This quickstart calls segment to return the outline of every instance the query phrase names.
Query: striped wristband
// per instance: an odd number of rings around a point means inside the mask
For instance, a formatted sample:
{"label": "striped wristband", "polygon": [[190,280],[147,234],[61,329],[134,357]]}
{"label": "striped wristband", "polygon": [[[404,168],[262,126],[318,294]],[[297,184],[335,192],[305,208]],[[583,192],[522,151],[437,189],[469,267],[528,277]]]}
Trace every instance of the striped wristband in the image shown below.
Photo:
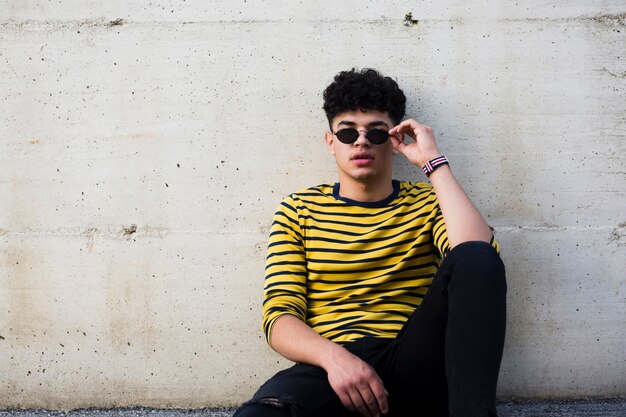
{"label": "striped wristband", "polygon": [[436,169],[440,166],[445,165],[449,165],[449,161],[446,157],[442,155],[429,161],[424,165],[423,170],[425,174],[427,177]]}

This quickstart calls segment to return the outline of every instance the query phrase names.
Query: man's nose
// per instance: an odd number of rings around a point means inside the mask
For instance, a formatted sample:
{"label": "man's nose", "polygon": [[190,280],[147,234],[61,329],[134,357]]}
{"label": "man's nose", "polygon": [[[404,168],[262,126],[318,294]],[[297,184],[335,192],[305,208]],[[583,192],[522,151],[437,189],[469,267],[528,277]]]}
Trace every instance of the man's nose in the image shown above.
{"label": "man's nose", "polygon": [[359,135],[356,141],[355,140],[355,144],[365,144],[369,145],[370,143],[366,136],[367,132],[367,130],[357,130],[359,134]]}

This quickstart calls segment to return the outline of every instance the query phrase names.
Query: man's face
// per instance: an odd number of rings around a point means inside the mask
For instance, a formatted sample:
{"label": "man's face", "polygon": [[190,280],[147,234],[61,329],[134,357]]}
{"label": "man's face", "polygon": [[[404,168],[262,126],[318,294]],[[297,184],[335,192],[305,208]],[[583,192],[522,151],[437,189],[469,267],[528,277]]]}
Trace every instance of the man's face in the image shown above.
{"label": "man's face", "polygon": [[[339,172],[339,178],[341,182],[351,180],[359,182],[384,181],[391,181],[393,149],[391,138],[379,145],[373,144],[365,137],[365,132],[371,129],[379,129],[390,130],[394,125],[387,112],[375,111],[351,111],[339,114],[332,121],[333,132],[327,132],[325,137],[330,153],[335,156]],[[352,144],[344,144],[332,133],[345,128],[354,128],[360,131],[358,139]]]}

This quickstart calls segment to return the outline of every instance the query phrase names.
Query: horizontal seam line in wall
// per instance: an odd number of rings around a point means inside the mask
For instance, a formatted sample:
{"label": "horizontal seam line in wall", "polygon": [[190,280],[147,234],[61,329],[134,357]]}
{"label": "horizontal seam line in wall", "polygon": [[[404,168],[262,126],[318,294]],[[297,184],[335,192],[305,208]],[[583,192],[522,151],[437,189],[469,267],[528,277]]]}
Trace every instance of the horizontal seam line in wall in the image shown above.
{"label": "horizontal seam line in wall", "polygon": [[11,231],[0,228],[0,236],[66,236],[87,237],[91,238],[98,237],[109,237],[129,239],[136,237],[162,237],[174,234],[193,234],[216,235],[265,234],[270,233],[264,229],[238,230],[233,231],[229,230],[179,230],[152,228],[143,229],[139,228],[135,231],[130,232],[123,229],[104,229],[92,228],[90,229],[69,229],[47,230],[33,230]]}
{"label": "horizontal seam line in wall", "polygon": [[[299,24],[303,22],[331,23],[335,24],[342,23],[377,24],[383,24],[392,22],[403,23],[407,20],[401,18],[395,19],[388,18],[376,19],[320,19],[316,20],[306,19],[297,19],[275,20],[269,19],[215,20],[193,21],[175,21],[165,20],[161,21],[139,20],[135,21],[117,18],[112,20],[106,19],[62,20],[44,20],[26,19],[22,20],[10,19],[0,22],[0,27],[7,28],[19,28],[35,26],[46,26],[64,28],[89,26],[114,28],[130,25],[192,25],[215,24],[263,24],[267,23],[276,24]],[[418,19],[419,24],[432,22],[436,23],[447,22],[458,24],[466,23],[492,21],[509,23],[518,22],[561,22],[584,21],[594,21],[601,24],[614,23],[626,24],[626,13],[584,15],[564,17],[552,17],[542,18],[538,17],[500,18],[481,17],[471,18]]]}
{"label": "horizontal seam line in wall", "polygon": [[[134,237],[163,237],[167,235],[178,234],[231,235],[246,234],[265,234],[270,233],[264,229],[232,230],[179,230],[156,228],[148,228],[144,229],[140,228],[132,232],[122,229],[108,229],[90,228],[88,229],[69,229],[47,230],[33,230],[11,231],[4,229],[0,229],[0,236],[56,236],[111,237],[119,237],[127,239]],[[507,226],[493,227],[494,231],[503,233],[521,231],[612,231],[618,228],[625,228],[623,224],[618,225],[604,226],[560,226],[556,225],[542,226]]]}
{"label": "horizontal seam line in wall", "polygon": [[549,226],[526,226],[504,227],[492,227],[497,232],[513,232],[522,230],[527,231],[596,231],[594,230],[603,231],[611,231],[617,228],[624,227],[620,225],[608,226],[563,226],[551,225]]}

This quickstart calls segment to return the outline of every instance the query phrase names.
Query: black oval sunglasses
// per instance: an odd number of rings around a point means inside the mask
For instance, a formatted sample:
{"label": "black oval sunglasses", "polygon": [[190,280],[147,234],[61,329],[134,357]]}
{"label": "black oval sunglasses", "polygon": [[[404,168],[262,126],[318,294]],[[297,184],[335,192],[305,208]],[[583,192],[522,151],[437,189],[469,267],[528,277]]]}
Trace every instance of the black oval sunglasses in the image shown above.
{"label": "black oval sunglasses", "polygon": [[[344,128],[332,133],[336,135],[339,141],[345,144],[353,144],[358,138],[361,132],[355,128]],[[388,139],[390,135],[388,131],[383,129],[372,129],[365,131],[365,136],[370,143],[378,145],[385,143]]]}

